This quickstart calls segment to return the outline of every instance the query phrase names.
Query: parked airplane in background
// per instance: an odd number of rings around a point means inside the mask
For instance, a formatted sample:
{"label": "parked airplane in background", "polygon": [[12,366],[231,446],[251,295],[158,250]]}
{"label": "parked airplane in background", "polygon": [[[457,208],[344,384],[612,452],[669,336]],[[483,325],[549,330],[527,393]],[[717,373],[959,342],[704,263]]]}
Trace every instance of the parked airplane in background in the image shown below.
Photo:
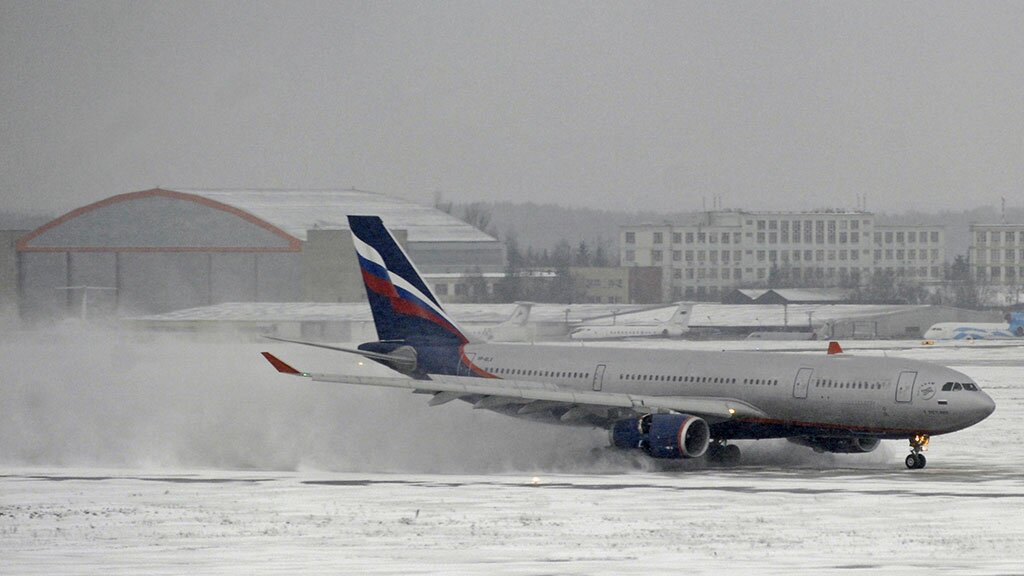
{"label": "parked airplane in background", "polygon": [[[911,450],[904,463],[910,468],[923,468],[926,462],[923,452],[931,436],[953,432],[978,423],[994,411],[994,402],[968,376],[951,369],[908,359],[850,357],[831,344],[829,354],[814,355],[638,349],[560,345],[471,343],[444,311],[398,243],[376,216],[349,216],[350,226],[379,339],[352,349],[318,343],[296,342],[363,355],[405,375],[386,377],[303,373],[268,352],[263,355],[279,372],[317,381],[400,388],[431,395],[430,406],[461,399],[476,407],[530,420],[607,428],[614,448],[639,450],[654,458],[693,458],[705,456],[724,462],[738,462],[739,449],[731,439],[786,438],[820,451],[859,453],[874,451],[882,439],[909,439]],[[387,419],[387,407],[380,407],[381,419]]]}
{"label": "parked airplane in background", "polygon": [[947,322],[935,324],[928,329],[924,335],[925,340],[981,340],[1004,339],[1019,339],[1024,338],[1024,312],[1014,312],[1007,315],[1007,323],[967,323]]}
{"label": "parked airplane in background", "polygon": [[516,306],[509,318],[497,325],[475,331],[471,334],[484,341],[503,342],[531,342],[535,339],[536,331],[528,322],[533,302],[516,302]]}
{"label": "parked airplane in background", "polygon": [[679,303],[672,317],[667,322],[607,324],[586,324],[573,329],[569,337],[574,340],[608,340],[634,338],[663,338],[680,337],[688,332],[689,313],[694,305],[687,303]]}

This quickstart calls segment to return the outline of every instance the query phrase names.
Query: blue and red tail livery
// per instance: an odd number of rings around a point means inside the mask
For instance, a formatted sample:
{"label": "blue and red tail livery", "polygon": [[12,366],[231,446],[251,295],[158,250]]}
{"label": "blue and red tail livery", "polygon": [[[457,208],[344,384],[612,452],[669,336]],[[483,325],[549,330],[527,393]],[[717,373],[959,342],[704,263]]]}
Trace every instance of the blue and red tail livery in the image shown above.
{"label": "blue and red tail livery", "polygon": [[402,248],[377,216],[348,216],[349,223],[362,274],[379,339],[383,341],[426,341],[438,344],[465,344],[468,340],[464,334],[446,314]]}

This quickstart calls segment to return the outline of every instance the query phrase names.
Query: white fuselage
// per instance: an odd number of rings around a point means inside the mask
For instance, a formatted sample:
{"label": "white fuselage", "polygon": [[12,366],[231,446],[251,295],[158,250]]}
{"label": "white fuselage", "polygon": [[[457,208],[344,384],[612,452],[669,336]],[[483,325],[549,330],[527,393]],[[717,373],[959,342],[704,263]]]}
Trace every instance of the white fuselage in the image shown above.
{"label": "white fuselage", "polygon": [[599,325],[581,326],[573,330],[570,334],[570,338],[574,340],[607,340],[637,338],[665,338],[680,337],[688,331],[688,327],[676,324],[660,323],[662,324],[634,325],[623,324],[613,325]]}
{"label": "white fuselage", "polygon": [[760,409],[768,417],[728,423],[737,427],[733,437],[762,437],[834,432],[838,435],[858,434],[894,438],[917,434],[942,434],[966,428],[991,414],[995,402],[981,390],[941,391],[946,382],[974,383],[971,378],[955,370],[918,361],[896,358],[861,358],[844,355],[623,349],[610,347],[558,345],[469,344],[464,349],[467,358],[479,369],[497,378],[549,382],[563,389],[591,390],[631,394],[726,398],[738,399]]}
{"label": "white fuselage", "polygon": [[1007,323],[967,323],[945,322],[934,324],[925,332],[924,338],[930,340],[966,340],[1019,339],[1024,338],[1024,335],[1016,334]]}

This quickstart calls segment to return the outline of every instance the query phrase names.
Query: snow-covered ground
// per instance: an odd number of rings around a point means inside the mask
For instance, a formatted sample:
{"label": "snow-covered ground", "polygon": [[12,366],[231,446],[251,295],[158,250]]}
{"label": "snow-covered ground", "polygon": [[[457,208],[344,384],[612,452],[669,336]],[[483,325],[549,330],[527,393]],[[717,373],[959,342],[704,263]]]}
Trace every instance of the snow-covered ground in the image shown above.
{"label": "snow-covered ground", "polygon": [[932,439],[927,469],[910,472],[903,467],[904,443],[888,442],[869,455],[821,455],[781,441],[743,443],[746,464],[732,470],[696,465],[669,472],[590,455],[604,435],[590,431],[531,425],[454,403],[429,409],[423,397],[398,392],[312,384],[276,375],[256,355],[266,347],[311,370],[378,370],[338,354],[278,344],[251,345],[64,327],[54,332],[5,334],[0,345],[0,574],[362,573],[529,574],[775,573],[1024,574],[1024,348],[909,349],[884,351],[952,365],[974,377],[997,401],[997,412],[976,427]]}

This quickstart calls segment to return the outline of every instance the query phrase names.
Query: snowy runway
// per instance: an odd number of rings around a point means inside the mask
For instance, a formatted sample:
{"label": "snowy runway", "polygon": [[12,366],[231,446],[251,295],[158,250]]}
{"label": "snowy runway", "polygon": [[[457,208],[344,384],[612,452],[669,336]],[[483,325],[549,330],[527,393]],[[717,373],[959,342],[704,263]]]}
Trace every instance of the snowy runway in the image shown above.
{"label": "snowy runway", "polygon": [[1021,572],[1020,548],[1024,538],[1024,488],[1018,474],[967,468],[933,468],[917,474],[899,470],[785,470],[757,468],[687,474],[632,474],[460,476],[272,473],[104,474],[93,471],[16,472],[1,478],[0,531],[4,574],[104,573],[203,574],[271,573],[648,574],[674,571],[701,572],[815,573],[857,570],[889,573],[1009,574]]}
{"label": "snowy runway", "polygon": [[[532,425],[456,404],[429,409],[422,397],[398,392],[296,383],[268,372],[256,354],[267,345],[181,342],[173,338],[140,339],[116,334],[104,339],[73,333],[0,342],[6,360],[0,368],[0,574],[142,574],[560,574],[751,573],[1024,574],[1024,357],[1021,350],[910,350],[897,353],[951,365],[973,377],[998,402],[995,414],[975,427],[931,440],[928,468],[910,472],[903,467],[904,442],[889,441],[867,455],[819,455],[783,441],[742,442],[745,465],[730,470],[691,464],[672,472],[633,468],[628,461],[594,461],[586,456],[604,441],[603,433]],[[297,348],[285,349],[289,358],[315,369],[366,369],[350,358]]]}

